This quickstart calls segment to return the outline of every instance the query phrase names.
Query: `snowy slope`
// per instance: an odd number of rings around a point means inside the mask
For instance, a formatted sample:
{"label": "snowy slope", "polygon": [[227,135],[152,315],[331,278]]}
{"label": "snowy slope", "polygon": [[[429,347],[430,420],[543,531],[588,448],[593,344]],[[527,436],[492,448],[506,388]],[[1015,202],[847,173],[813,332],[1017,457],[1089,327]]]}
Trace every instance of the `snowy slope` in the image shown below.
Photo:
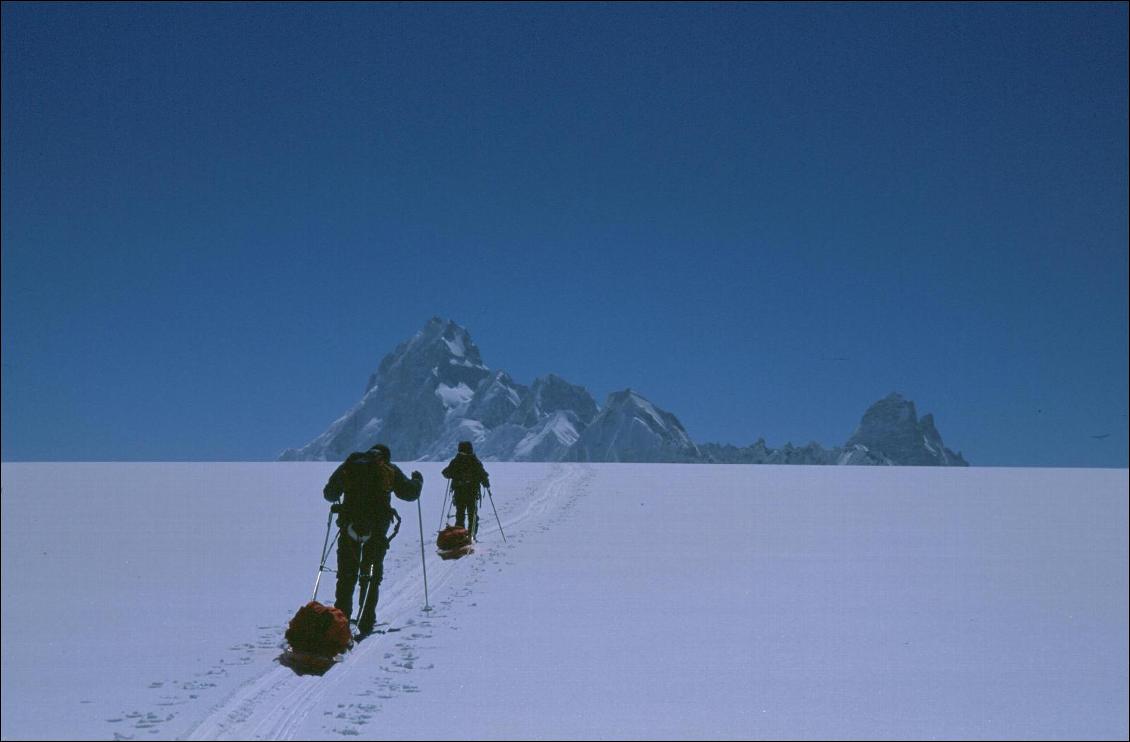
{"label": "snowy slope", "polygon": [[[1127,470],[1097,470],[491,463],[495,502],[509,541],[503,543],[488,504],[477,555],[444,563],[427,548],[430,611],[425,613],[416,507],[402,504],[405,525],[388,556],[379,617],[401,630],[373,638],[323,678],[298,677],[276,663],[284,621],[309,597],[326,521],[319,490],[333,463],[215,464],[3,464],[2,737],[36,739],[139,739],[734,738],[1127,738]],[[425,464],[424,529],[429,541],[441,521],[438,464]]]}

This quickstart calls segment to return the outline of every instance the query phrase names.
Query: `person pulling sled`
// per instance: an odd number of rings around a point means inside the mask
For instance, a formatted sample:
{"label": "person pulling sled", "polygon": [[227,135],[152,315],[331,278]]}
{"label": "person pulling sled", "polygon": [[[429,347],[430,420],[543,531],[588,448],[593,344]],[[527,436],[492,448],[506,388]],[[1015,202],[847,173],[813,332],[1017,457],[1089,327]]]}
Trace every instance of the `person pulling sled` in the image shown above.
{"label": "person pulling sled", "polygon": [[477,537],[478,525],[478,506],[481,499],[481,487],[490,487],[489,476],[482,463],[475,455],[470,441],[463,441],[458,444],[457,454],[442,471],[442,476],[450,480],[453,492],[453,500],[456,510],[456,526],[467,529],[472,538]]}
{"label": "person pulling sled", "polygon": [[470,441],[463,441],[458,444],[458,453],[442,471],[442,475],[450,480],[449,489],[453,492],[452,502],[456,510],[456,525],[449,525],[450,511],[446,509],[446,496],[445,499],[444,527],[437,535],[437,552],[443,560],[458,559],[475,551],[473,545],[478,523],[477,511],[481,495],[480,486],[489,486],[489,476],[475,455]]}
{"label": "person pulling sled", "polygon": [[[383,562],[391,541],[399,528],[400,517],[392,506],[391,495],[409,503],[419,499],[423,484],[423,475],[414,470],[409,478],[392,462],[389,447],[378,443],[366,451],[352,453],[331,475],[323,491],[325,500],[336,503],[333,509],[338,513],[337,574],[335,606],[348,620],[352,615],[354,586],[360,582],[358,630],[361,636],[369,635],[375,627],[379,588],[383,578]],[[388,531],[395,519],[396,524],[391,536]]]}

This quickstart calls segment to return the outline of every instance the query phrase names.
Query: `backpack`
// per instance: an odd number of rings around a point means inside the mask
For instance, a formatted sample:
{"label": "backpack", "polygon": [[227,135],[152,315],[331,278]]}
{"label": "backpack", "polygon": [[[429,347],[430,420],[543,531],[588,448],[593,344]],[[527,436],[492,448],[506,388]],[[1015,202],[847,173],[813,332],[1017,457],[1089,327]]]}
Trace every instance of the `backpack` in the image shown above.
{"label": "backpack", "polygon": [[483,468],[481,462],[472,454],[460,453],[453,459],[445,470],[445,475],[449,473],[453,488],[457,495],[470,496],[477,495],[479,486],[482,481]]}
{"label": "backpack", "polygon": [[374,481],[378,490],[381,494],[387,494],[392,491],[395,481],[396,470],[391,464],[384,462],[382,458],[370,451],[351,453],[344,462],[345,473],[344,491],[348,494],[361,494],[372,488]]}
{"label": "backpack", "polygon": [[391,504],[391,495],[396,479],[396,469],[372,451],[352,453],[343,464],[343,487],[345,503],[337,524],[343,528],[352,527],[354,533],[366,538],[374,531],[383,536],[396,513]]}

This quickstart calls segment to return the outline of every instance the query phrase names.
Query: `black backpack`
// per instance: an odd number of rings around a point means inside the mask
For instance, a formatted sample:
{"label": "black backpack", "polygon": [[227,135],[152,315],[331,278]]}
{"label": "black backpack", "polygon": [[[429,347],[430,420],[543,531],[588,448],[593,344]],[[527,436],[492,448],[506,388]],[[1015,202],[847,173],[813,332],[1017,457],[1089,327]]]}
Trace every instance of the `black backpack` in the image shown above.
{"label": "black backpack", "polygon": [[344,501],[338,521],[339,527],[351,527],[358,536],[365,537],[374,532],[384,535],[397,513],[391,505],[391,496],[396,474],[396,470],[373,451],[354,452],[343,462],[344,488]]}

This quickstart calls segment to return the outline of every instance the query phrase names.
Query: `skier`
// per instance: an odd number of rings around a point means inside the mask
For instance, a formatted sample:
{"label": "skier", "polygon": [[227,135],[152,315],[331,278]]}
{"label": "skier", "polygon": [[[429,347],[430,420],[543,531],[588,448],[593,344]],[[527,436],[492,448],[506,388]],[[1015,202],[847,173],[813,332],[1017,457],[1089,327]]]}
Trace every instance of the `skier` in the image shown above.
{"label": "skier", "polygon": [[352,613],[354,587],[361,573],[363,604],[357,624],[361,636],[371,633],[375,625],[375,615],[383,573],[383,561],[389,546],[388,529],[396,513],[391,504],[391,494],[395,493],[399,499],[410,502],[418,500],[422,489],[423,477],[419,471],[413,471],[410,479],[396,466],[391,463],[390,449],[379,442],[367,451],[352,453],[331,475],[323,491],[326,501],[335,502],[344,495],[343,501],[333,506],[338,515],[337,578],[335,605],[348,619]]}
{"label": "skier", "polygon": [[458,453],[442,471],[443,476],[452,481],[453,493],[453,501],[456,507],[456,526],[467,527],[473,538],[477,531],[478,520],[477,511],[478,502],[481,496],[480,486],[490,488],[489,477],[481,462],[475,455],[470,441],[461,441],[458,445]]}

